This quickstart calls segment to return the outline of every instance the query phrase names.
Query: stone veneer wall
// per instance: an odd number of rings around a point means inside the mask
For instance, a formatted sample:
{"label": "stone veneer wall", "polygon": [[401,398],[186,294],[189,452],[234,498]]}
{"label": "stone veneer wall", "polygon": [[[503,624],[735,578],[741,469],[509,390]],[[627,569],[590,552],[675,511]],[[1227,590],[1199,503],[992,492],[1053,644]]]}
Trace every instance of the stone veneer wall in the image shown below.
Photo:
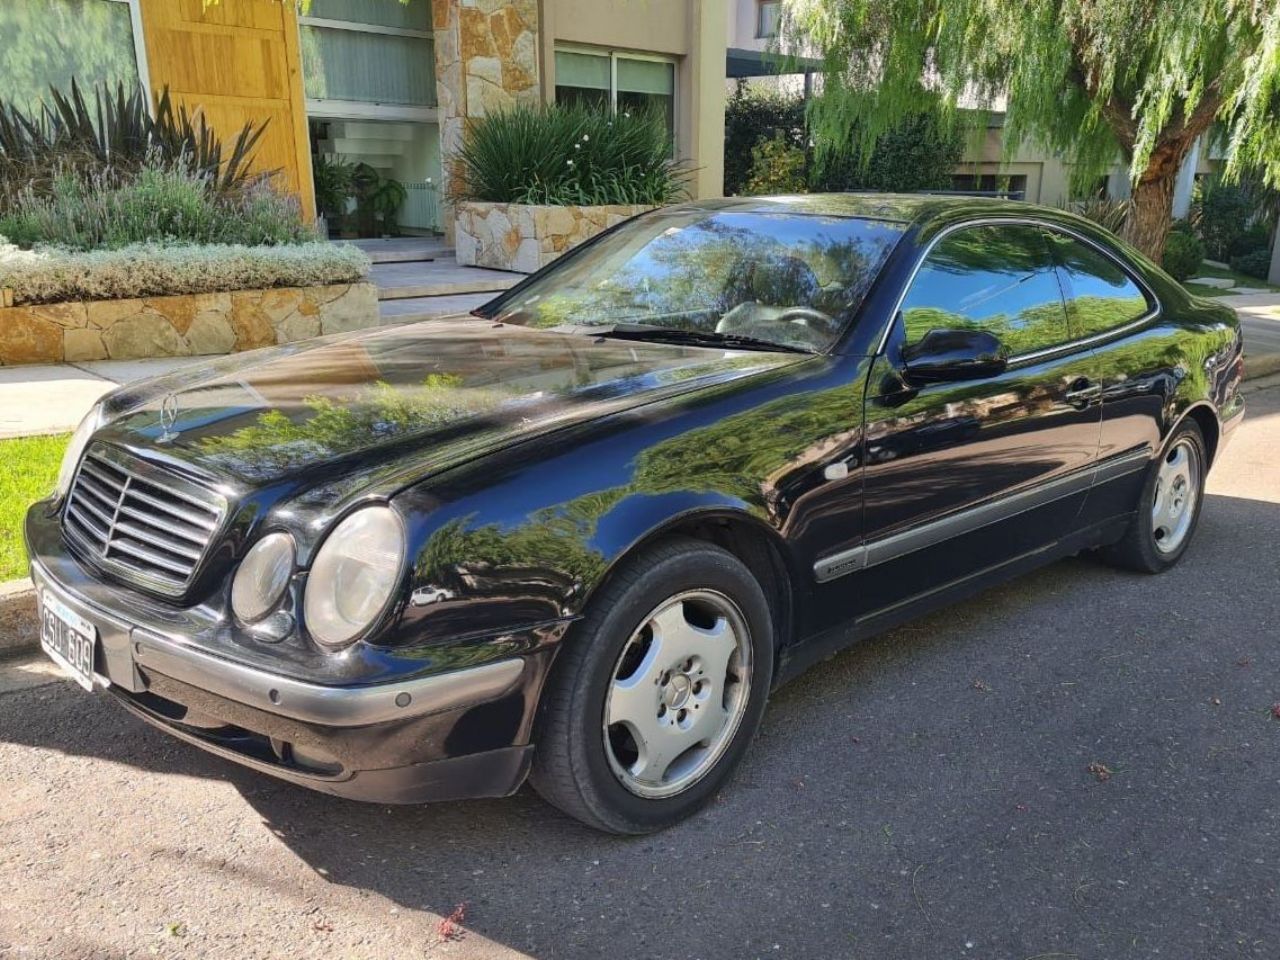
{"label": "stone veneer wall", "polygon": [[0,307],[0,365],[199,355],[230,353],[373,326],[380,322],[376,287],[369,282],[360,283],[114,300]]}
{"label": "stone veneer wall", "polygon": [[459,264],[531,273],[551,262],[571,248],[615,224],[652,208],[647,206],[612,205],[606,206],[547,206],[465,201],[457,205],[456,254]]}
{"label": "stone veneer wall", "polygon": [[[442,161],[443,196],[448,199],[454,178],[453,159],[462,145],[466,120],[518,105],[536,105],[541,102],[539,81],[538,0],[432,0],[434,47]],[[453,227],[452,210],[444,209],[441,216],[447,231]]]}

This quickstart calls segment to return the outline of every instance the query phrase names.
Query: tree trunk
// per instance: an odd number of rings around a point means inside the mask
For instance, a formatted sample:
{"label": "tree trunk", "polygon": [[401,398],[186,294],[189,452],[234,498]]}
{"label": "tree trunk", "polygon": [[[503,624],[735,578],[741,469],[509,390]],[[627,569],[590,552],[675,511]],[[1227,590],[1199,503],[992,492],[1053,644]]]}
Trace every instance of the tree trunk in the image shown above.
{"label": "tree trunk", "polygon": [[1150,179],[1143,178],[1133,189],[1130,209],[1123,232],[1126,239],[1155,262],[1160,263],[1172,221],[1173,196],[1177,177],[1176,173],[1170,176]]}
{"label": "tree trunk", "polygon": [[1123,232],[1124,238],[1157,263],[1161,261],[1167,236],[1171,226],[1173,201],[1178,173],[1195,139],[1191,138],[1167,143],[1157,146],[1146,168],[1132,192],[1131,207]]}

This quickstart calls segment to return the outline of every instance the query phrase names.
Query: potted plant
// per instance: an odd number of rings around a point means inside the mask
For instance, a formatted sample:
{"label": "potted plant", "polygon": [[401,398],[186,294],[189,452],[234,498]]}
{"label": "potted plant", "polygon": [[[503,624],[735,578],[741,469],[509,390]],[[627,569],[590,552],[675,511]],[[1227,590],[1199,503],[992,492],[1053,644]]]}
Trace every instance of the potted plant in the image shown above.
{"label": "potted plant", "polygon": [[327,232],[341,233],[344,226],[351,189],[353,170],[352,165],[336,155],[316,154],[313,165],[313,176],[317,211],[327,225]]}

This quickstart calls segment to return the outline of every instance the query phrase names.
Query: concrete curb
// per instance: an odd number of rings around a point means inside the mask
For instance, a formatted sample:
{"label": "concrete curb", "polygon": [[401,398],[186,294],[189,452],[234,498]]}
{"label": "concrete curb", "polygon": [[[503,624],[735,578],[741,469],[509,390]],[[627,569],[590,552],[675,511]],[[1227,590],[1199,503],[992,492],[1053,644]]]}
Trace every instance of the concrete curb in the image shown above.
{"label": "concrete curb", "polygon": [[38,645],[38,627],[36,615],[34,586],[29,578],[0,583],[0,657],[6,656],[31,649]]}
{"label": "concrete curb", "polygon": [[1280,371],[1280,353],[1251,357],[1246,354],[1245,361],[1244,379],[1247,381],[1269,376]]}

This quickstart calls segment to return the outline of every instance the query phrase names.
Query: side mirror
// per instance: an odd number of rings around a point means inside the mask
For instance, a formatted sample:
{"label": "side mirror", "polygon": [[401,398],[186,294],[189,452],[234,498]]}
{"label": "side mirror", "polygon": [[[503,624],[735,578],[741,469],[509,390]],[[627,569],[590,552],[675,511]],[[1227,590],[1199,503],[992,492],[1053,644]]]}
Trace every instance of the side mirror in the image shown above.
{"label": "side mirror", "polygon": [[916,385],[980,379],[1001,374],[1007,367],[1007,354],[999,339],[985,331],[962,329],[937,329],[929,331],[918,343],[902,349],[906,381]]}

